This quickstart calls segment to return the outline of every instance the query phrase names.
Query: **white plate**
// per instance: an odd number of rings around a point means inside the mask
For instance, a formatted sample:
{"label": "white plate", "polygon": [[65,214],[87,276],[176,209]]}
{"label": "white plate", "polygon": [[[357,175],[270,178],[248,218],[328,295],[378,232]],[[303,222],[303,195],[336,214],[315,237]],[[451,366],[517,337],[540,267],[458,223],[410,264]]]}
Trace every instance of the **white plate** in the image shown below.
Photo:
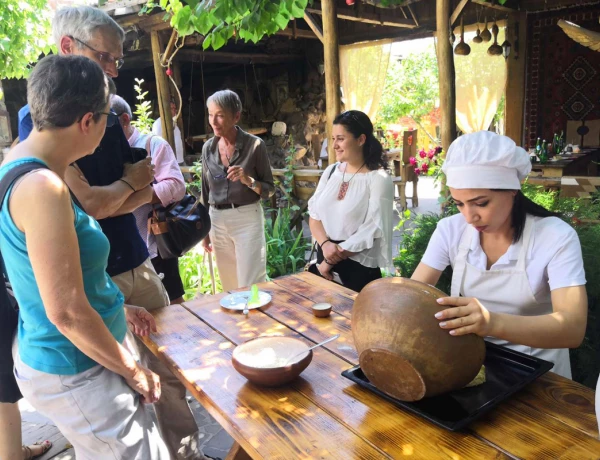
{"label": "white plate", "polygon": [[[239,311],[243,311],[247,301],[251,295],[251,291],[243,291],[230,294],[224,297],[220,301],[220,305],[225,308],[232,310]],[[249,306],[249,309],[254,309],[259,308],[266,305],[272,300],[271,295],[263,291],[259,291],[259,304],[254,306]]]}

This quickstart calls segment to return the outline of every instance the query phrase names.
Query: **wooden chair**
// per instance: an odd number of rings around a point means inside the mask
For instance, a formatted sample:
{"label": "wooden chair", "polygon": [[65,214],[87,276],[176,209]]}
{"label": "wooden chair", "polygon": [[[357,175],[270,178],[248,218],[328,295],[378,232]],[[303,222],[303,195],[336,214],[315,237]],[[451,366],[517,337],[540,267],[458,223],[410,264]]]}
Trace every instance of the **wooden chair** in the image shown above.
{"label": "wooden chair", "polygon": [[[417,190],[418,176],[414,171],[413,167],[410,163],[409,158],[417,155],[417,138],[418,130],[413,130],[403,132],[403,141],[402,158],[393,158],[394,166],[394,177],[393,181],[397,188],[400,202],[403,211],[407,208],[407,198],[411,199],[413,208],[418,206],[418,194]],[[413,185],[413,193],[411,197],[406,197],[406,184],[411,181]]]}

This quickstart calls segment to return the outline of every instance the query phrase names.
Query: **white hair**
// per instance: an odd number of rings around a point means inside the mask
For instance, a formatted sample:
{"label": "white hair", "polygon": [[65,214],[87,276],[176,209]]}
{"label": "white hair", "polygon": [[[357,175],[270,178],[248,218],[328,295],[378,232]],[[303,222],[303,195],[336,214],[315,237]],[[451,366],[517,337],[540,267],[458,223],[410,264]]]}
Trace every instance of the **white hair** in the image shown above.
{"label": "white hair", "polygon": [[117,95],[113,95],[111,98],[111,108],[116,114],[120,116],[124,113],[127,113],[131,121],[133,117],[130,105],[121,97]]}
{"label": "white hair", "polygon": [[231,90],[226,89],[224,90],[218,91],[211,95],[207,100],[206,105],[213,103],[222,109],[231,113],[234,115],[242,112],[242,104],[238,94]]}
{"label": "white hair", "polygon": [[[116,22],[105,12],[96,8],[85,6],[72,6],[63,8],[57,11],[52,24],[53,36],[56,45],[60,50],[60,41],[63,36],[71,36],[85,42],[91,41],[97,28],[107,28],[119,37],[122,43],[124,41],[125,33],[121,26]],[[83,45],[78,42],[76,44],[80,49]]]}

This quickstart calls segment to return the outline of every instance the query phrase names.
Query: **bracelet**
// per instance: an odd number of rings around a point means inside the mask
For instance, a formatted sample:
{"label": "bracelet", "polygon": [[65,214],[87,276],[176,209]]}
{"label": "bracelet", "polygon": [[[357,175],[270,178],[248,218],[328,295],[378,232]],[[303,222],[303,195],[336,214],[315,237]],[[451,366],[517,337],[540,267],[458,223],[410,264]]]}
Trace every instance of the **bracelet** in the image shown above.
{"label": "bracelet", "polygon": [[121,179],[118,180],[121,181],[128,185],[132,190],[134,192],[136,192],[135,188],[127,181],[126,180],[121,178]]}
{"label": "bracelet", "polygon": [[323,241],[324,242],[320,244],[321,249],[322,248],[326,242],[331,242],[331,241],[328,237],[327,239]]}
{"label": "bracelet", "polygon": [[325,258],[324,258],[324,262],[329,265],[332,266],[336,265],[331,263]]}

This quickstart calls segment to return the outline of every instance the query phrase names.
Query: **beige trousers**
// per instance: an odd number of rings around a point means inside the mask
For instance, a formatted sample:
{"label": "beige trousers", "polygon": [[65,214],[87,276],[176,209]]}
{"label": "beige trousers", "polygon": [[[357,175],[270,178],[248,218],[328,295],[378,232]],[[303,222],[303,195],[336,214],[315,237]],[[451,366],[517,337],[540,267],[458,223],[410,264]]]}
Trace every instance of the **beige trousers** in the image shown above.
{"label": "beige trousers", "polygon": [[[184,386],[160,360],[146,347],[140,339],[129,333],[126,342],[135,347],[132,352],[139,355],[143,364],[154,372],[159,375],[161,384],[161,399],[154,404],[159,430],[173,459],[201,459],[205,458],[199,446],[200,435],[194,418],[186,399],[186,390]],[[132,270],[111,278],[122,292],[125,299],[125,303],[143,307],[150,311],[170,305],[168,295],[150,260],[148,258],[143,264]]]}
{"label": "beige trousers", "polygon": [[237,288],[251,286],[252,284],[266,281],[266,243],[264,229],[264,217],[262,205],[258,202],[253,204],[230,209],[219,210],[210,206],[211,226],[210,237],[223,290],[228,291]]}

